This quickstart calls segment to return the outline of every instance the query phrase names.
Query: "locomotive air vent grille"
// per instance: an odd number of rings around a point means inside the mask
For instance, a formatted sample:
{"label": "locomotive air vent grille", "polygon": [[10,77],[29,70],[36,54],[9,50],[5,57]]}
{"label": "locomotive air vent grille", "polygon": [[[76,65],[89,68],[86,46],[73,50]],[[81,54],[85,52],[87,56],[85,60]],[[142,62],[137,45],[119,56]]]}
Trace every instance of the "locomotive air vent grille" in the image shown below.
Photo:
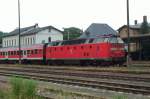
{"label": "locomotive air vent grille", "polygon": [[71,48],[67,47],[68,50]]}
{"label": "locomotive air vent grille", "polygon": [[74,47],[74,50],[76,50],[76,47]]}

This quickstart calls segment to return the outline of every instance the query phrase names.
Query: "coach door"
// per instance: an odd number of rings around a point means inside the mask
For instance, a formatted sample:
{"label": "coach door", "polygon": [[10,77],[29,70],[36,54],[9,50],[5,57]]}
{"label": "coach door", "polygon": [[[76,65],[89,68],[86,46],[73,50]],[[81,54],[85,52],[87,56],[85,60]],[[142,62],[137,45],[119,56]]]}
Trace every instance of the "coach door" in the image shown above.
{"label": "coach door", "polygon": [[27,51],[25,49],[23,52],[23,58],[27,58]]}
{"label": "coach door", "polygon": [[5,58],[8,58],[8,52],[6,50],[5,54]]}

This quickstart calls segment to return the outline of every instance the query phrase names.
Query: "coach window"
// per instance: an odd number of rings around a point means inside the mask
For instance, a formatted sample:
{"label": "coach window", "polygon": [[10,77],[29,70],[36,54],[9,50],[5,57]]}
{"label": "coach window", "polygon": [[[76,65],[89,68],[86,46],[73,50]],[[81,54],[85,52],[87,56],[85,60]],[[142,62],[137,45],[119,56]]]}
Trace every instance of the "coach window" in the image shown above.
{"label": "coach window", "polygon": [[24,52],[24,55],[26,55],[26,51],[22,51]]}
{"label": "coach window", "polygon": [[6,52],[5,51],[6,55],[6,57],[8,53]]}
{"label": "coach window", "polygon": [[13,55],[13,51],[11,51],[11,55]]}
{"label": "coach window", "polygon": [[37,54],[37,49],[35,49],[35,54]]}
{"label": "coach window", "polygon": [[2,53],[3,57],[5,55],[3,51]]}
{"label": "coach window", "polygon": [[27,54],[30,54],[30,50],[27,50]]}
{"label": "coach window", "polygon": [[19,55],[19,51],[17,51],[17,55]]}
{"label": "coach window", "polygon": [[21,49],[21,55],[23,55],[23,51]]}
{"label": "coach window", "polygon": [[8,56],[10,56],[10,51],[8,51]]}
{"label": "coach window", "polygon": [[31,54],[34,54],[34,52],[35,51],[31,50]]}
{"label": "coach window", "polygon": [[16,55],[16,51],[14,51],[14,55]]}
{"label": "coach window", "polygon": [[5,56],[5,52],[3,52],[4,57]]}

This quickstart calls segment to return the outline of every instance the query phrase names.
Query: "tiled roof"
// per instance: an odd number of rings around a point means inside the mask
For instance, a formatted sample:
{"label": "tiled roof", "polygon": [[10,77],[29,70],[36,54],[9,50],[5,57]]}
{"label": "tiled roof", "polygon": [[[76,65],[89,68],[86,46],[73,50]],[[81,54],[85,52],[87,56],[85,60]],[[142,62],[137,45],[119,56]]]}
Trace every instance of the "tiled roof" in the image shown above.
{"label": "tiled roof", "polygon": [[94,23],[90,25],[87,29],[79,38],[95,38],[102,35],[111,35],[109,34],[113,35],[117,35],[117,32],[108,25],[106,24]]}
{"label": "tiled roof", "polygon": [[[130,28],[133,29],[140,29],[141,28],[141,24],[137,24],[135,25],[130,25]],[[127,25],[124,25],[118,29],[119,31],[123,28],[128,26]],[[148,23],[149,28],[150,27],[150,23]]]}
{"label": "tiled roof", "polygon": [[[63,32],[59,30],[52,26],[41,27],[41,28],[35,25],[33,26],[28,27],[24,28],[21,28],[20,30],[21,36],[34,34],[46,29],[54,29],[60,32]],[[15,30],[3,36],[4,37],[12,36],[20,34],[19,33],[19,29],[15,29]]]}

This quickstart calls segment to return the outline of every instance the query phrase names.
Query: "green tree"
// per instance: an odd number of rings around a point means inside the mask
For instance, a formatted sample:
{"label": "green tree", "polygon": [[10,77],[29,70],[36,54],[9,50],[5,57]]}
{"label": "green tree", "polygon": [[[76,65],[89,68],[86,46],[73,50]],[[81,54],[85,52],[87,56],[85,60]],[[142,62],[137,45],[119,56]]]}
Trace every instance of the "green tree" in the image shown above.
{"label": "green tree", "polygon": [[145,34],[150,32],[150,28],[147,21],[144,21],[141,26],[140,32],[142,33],[140,34]]}
{"label": "green tree", "polygon": [[81,29],[74,27],[70,27],[68,28],[62,28],[65,30],[63,31],[64,35],[63,33],[64,40],[68,40],[68,34],[69,36],[69,40],[78,38],[83,32]]}

